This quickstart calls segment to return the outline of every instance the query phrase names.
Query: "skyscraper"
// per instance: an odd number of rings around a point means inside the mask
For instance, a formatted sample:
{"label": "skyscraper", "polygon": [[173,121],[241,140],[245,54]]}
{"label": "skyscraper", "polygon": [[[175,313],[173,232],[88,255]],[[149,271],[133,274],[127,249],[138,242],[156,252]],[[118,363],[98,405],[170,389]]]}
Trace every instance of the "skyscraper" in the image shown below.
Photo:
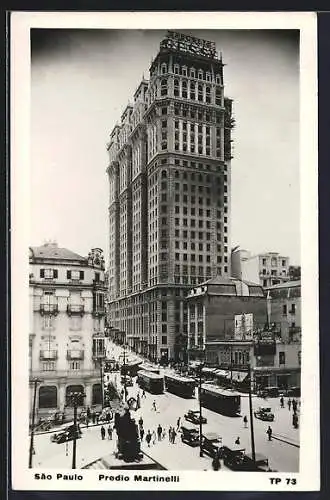
{"label": "skyscraper", "polygon": [[153,359],[165,358],[184,359],[187,345],[187,306],[184,299],[189,288],[218,275],[226,277],[230,272],[230,247],[231,130],[234,122],[232,115],[232,100],[224,97],[223,63],[213,42],[174,32],[169,32],[160,44],[160,50],[151,64],[148,81],[143,80],[137,88],[132,105],[128,105],[122,115],[120,124],[114,127],[108,144],[109,164],[107,171],[109,179],[109,319],[112,326],[126,333],[127,342],[134,350]]}

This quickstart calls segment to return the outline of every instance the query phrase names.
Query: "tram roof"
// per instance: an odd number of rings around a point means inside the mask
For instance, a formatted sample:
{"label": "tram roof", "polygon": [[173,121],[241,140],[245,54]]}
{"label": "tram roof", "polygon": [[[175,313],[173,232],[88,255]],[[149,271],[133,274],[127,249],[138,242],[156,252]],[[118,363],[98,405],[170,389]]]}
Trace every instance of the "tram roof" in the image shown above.
{"label": "tram roof", "polygon": [[212,384],[202,384],[202,388],[209,391],[210,392],[228,397],[231,396],[240,396],[240,394],[238,392],[226,389],[216,386]]}
{"label": "tram roof", "polygon": [[165,378],[168,378],[176,380],[183,382],[194,382],[196,381],[192,378],[183,376],[176,374],[165,374]]}
{"label": "tram roof", "polygon": [[158,379],[162,379],[164,378],[163,375],[158,374],[153,372],[151,372],[144,370],[140,370],[136,373],[139,375],[142,375],[150,377],[148,378]]}

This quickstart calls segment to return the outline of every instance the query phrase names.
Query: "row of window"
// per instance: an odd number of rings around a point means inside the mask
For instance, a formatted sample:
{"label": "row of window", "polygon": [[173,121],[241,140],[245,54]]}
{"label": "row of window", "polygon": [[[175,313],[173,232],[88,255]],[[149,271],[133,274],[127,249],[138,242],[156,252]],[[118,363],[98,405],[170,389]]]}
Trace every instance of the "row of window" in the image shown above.
{"label": "row of window", "polygon": [[[181,75],[186,77],[188,76],[191,78],[196,78],[200,80],[204,80],[208,82],[213,82],[214,80],[216,84],[221,84],[221,75],[218,73],[215,74],[213,79],[211,72],[202,70],[203,69],[197,69],[193,67],[188,68],[185,64],[182,66],[178,64],[173,64],[173,73],[177,75]],[[161,68],[161,74],[163,75],[171,72],[171,66],[166,64],[167,63],[162,63]]]}
{"label": "row of window", "polygon": [[[48,268],[46,269],[40,269],[40,278],[51,279],[58,279],[58,270],[56,269]],[[66,272],[66,276],[68,280],[84,280],[84,271],[78,270],[67,270]],[[94,276],[95,281],[99,282],[100,280],[100,274],[99,272],[95,272]]]}

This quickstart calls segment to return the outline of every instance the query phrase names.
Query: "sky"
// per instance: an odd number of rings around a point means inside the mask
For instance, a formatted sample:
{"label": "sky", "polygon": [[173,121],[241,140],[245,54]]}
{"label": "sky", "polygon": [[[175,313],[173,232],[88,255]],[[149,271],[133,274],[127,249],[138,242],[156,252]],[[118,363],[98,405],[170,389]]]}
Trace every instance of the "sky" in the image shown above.
{"label": "sky", "polygon": [[[31,225],[30,246],[39,246],[47,240],[56,240],[59,245],[85,256],[94,247],[104,248],[106,261],[108,256],[108,181],[106,171],[108,160],[106,148],[110,133],[128,102],[132,102],[133,94],[143,76],[147,79],[151,61],[158,52],[160,42],[166,32],[162,30],[66,30],[32,29],[31,34]],[[231,30],[181,30],[188,34],[216,42],[217,51],[223,52],[225,95],[233,99],[233,111],[236,124],[233,134],[232,187],[232,246],[239,246],[255,254],[273,250],[289,257],[292,264],[300,264],[299,155],[299,44],[298,31]]]}

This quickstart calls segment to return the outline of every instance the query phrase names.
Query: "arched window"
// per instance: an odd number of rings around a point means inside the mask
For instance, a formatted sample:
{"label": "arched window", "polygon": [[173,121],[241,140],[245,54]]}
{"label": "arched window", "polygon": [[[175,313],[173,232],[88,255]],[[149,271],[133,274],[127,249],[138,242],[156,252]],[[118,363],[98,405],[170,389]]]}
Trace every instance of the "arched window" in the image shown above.
{"label": "arched window", "polygon": [[179,173],[176,169],[175,174],[175,178],[179,178]]}
{"label": "arched window", "polygon": [[206,81],[210,82],[211,80],[211,74],[208,72],[206,72]]}
{"label": "arched window", "polygon": [[39,407],[40,409],[45,408],[57,408],[57,387],[55,386],[42,386],[39,390]]}
{"label": "arched window", "polygon": [[174,67],[174,72],[175,74],[179,74],[180,70],[180,68],[178,64],[175,64]]}
{"label": "arched window", "polygon": [[167,66],[164,62],[161,66],[161,74],[166,74],[167,70]]}
{"label": "arched window", "polygon": [[188,94],[187,93],[187,81],[183,80],[182,83],[182,98],[187,98]]}
{"label": "arched window", "polygon": [[191,82],[190,85],[190,98],[191,100],[195,100],[196,99],[196,95],[195,90],[196,92],[196,86],[195,82]]}
{"label": "arched window", "polygon": [[196,74],[195,70],[194,68],[190,68],[190,76],[191,78],[195,78]]}
{"label": "arched window", "polygon": [[182,74],[183,76],[187,76],[187,68],[188,67],[184,66],[182,68]]}
{"label": "arched window", "polygon": [[92,388],[92,404],[100,404],[102,403],[102,399],[101,384],[94,384]]}
{"label": "arched window", "polygon": [[221,84],[221,78],[219,74],[217,74],[216,77],[216,84]]}
{"label": "arched window", "polygon": [[198,79],[203,79],[203,72],[204,71],[200,70],[198,72]]}
{"label": "arched window", "polygon": [[211,88],[208,86],[206,86],[206,103],[210,104],[211,102]]}
{"label": "arched window", "polygon": [[221,88],[217,88],[216,91],[216,100],[215,104],[219,106],[221,106],[222,101]]}
{"label": "arched window", "polygon": [[198,101],[203,101],[203,86],[202,84],[198,84]]}
{"label": "arched window", "polygon": [[[73,407],[73,401],[72,394],[77,393],[81,394],[81,396],[84,392],[84,387],[81,385],[71,385],[66,387],[66,406],[71,407]],[[82,395],[78,400],[78,406],[83,406],[84,402],[84,399]]]}
{"label": "arched window", "polygon": [[167,177],[167,173],[166,170],[162,170],[161,176],[162,178],[166,178]]}

